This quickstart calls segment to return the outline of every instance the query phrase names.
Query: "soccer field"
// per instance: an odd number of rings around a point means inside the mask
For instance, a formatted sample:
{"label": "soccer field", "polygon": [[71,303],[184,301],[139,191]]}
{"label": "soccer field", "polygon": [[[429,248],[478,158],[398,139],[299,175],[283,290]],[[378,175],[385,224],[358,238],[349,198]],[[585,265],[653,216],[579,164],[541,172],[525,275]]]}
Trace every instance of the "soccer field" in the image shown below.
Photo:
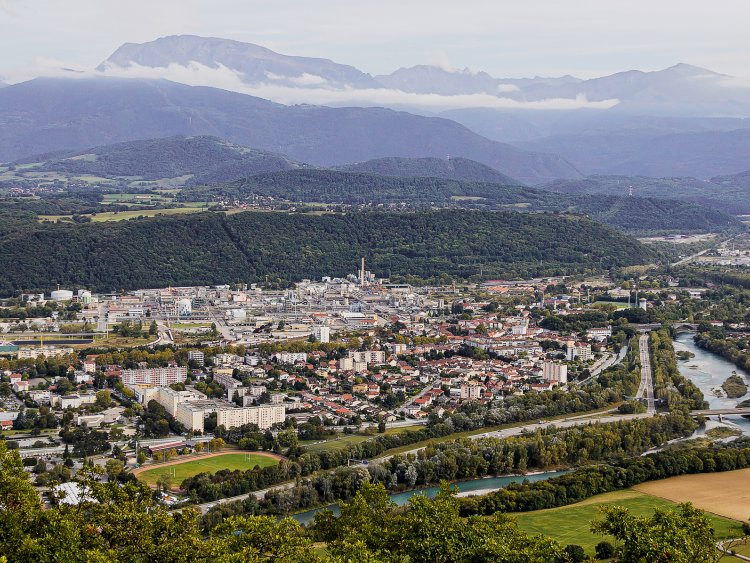
{"label": "soccer field", "polygon": [[155,485],[160,475],[166,474],[171,477],[174,489],[187,478],[203,472],[213,473],[222,469],[237,470],[245,470],[252,469],[256,466],[265,467],[278,464],[279,458],[270,455],[257,453],[227,453],[211,457],[195,458],[181,462],[157,465],[137,473],[137,478],[150,485]]}
{"label": "soccer field", "polygon": [[[629,509],[632,514],[639,516],[650,516],[656,508],[667,509],[676,508],[676,503],[630,489],[596,496],[579,503],[563,507],[517,514],[516,518],[520,528],[530,534],[543,534],[556,540],[563,545],[574,544],[582,545],[588,555],[594,555],[594,546],[601,541],[606,540],[614,543],[613,537],[596,535],[590,531],[591,522],[601,518],[599,507],[603,505],[616,505]],[[741,536],[741,526],[739,522],[708,514],[718,539]]]}

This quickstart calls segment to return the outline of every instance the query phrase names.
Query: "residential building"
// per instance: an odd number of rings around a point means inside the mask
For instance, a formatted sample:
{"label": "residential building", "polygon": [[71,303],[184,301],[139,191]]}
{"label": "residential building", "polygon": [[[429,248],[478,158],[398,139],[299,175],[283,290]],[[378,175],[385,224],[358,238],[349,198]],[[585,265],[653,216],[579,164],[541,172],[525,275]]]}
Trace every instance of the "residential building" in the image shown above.
{"label": "residential building", "polygon": [[568,366],[564,364],[553,362],[545,362],[543,365],[543,379],[546,381],[562,384],[566,384],[568,380],[567,374],[568,370]]}
{"label": "residential building", "polygon": [[231,428],[241,426],[247,424],[257,424],[261,430],[269,429],[274,424],[284,422],[286,413],[284,405],[260,405],[262,406],[221,409],[217,412],[217,427],[222,425],[226,428]]}
{"label": "residential building", "polygon": [[322,343],[326,343],[330,342],[330,326],[319,325],[312,328],[312,334],[315,339],[316,340]]}
{"label": "residential building", "polygon": [[126,385],[144,385],[167,386],[171,385],[175,383],[184,382],[187,376],[187,368],[183,367],[168,367],[166,368],[155,368],[122,370],[121,381]]}

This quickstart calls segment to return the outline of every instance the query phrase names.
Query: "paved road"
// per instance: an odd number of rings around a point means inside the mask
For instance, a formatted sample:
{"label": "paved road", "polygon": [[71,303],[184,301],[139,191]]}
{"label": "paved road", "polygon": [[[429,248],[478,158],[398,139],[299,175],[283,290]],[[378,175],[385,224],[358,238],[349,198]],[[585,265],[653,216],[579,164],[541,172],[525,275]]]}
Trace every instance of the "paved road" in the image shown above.
{"label": "paved road", "polygon": [[641,381],[636,396],[637,399],[646,398],[647,404],[647,414],[652,415],[655,413],[655,408],[654,391],[652,377],[652,371],[650,362],[649,345],[649,334],[644,334],[639,339],[639,348],[641,368]]}
{"label": "paved road", "polygon": [[[538,429],[551,427],[560,428],[565,428],[595,424],[604,424],[639,418],[645,418],[651,416],[649,413],[643,413],[627,415],[615,414],[598,413],[595,415],[587,414],[572,416],[552,421],[541,421],[505,429],[487,432],[470,436],[469,439],[477,439],[490,437],[497,438],[507,438],[521,435],[525,432],[532,432]],[[405,455],[418,452],[425,447],[419,447],[400,454],[398,455]],[[394,456],[388,456],[374,459],[373,462],[384,461]]]}
{"label": "paved road", "polygon": [[621,349],[617,356],[613,354],[598,366],[594,368],[590,371],[591,375],[587,378],[577,383],[580,385],[588,384],[595,378],[599,376],[603,371],[622,362],[626,356],[628,351],[628,347],[626,343]]}

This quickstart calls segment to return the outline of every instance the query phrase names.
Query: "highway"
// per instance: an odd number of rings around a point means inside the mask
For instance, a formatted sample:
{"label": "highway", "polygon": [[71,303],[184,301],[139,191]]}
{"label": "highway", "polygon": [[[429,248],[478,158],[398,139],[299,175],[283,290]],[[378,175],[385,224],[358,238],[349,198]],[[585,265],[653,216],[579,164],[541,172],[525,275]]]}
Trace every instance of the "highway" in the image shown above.
{"label": "highway", "polygon": [[641,381],[636,395],[636,399],[646,398],[647,404],[647,414],[652,416],[655,412],[655,408],[654,391],[652,377],[652,371],[650,362],[649,343],[649,334],[642,334],[639,339],[639,349],[641,368]]}

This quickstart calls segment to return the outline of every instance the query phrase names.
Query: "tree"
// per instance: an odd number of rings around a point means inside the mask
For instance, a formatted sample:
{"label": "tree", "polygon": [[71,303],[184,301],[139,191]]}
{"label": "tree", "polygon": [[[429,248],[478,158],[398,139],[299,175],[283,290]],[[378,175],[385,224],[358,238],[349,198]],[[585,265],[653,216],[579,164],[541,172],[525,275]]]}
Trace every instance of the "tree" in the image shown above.
{"label": "tree", "polygon": [[572,563],[581,563],[586,559],[585,551],[582,546],[574,544],[568,544],[564,549],[564,553],[566,556],[566,560]]}
{"label": "tree", "polygon": [[106,390],[101,390],[96,393],[96,405],[107,409],[112,403],[111,395],[110,391]]}
{"label": "tree", "polygon": [[147,457],[145,452],[142,450],[138,452],[137,458],[137,462],[139,465],[143,465],[146,461]]}
{"label": "tree", "polygon": [[170,473],[163,473],[158,476],[156,483],[158,490],[167,491],[171,489],[172,483],[172,478]]}
{"label": "tree", "polygon": [[151,322],[149,327],[149,331],[148,331],[150,336],[154,336],[157,335],[158,331],[158,327],[156,322],[155,320]]}
{"label": "tree", "polygon": [[213,438],[209,443],[211,451],[217,452],[221,451],[224,447],[226,443],[225,442],[222,438]]}
{"label": "tree", "polygon": [[204,450],[204,447],[202,442],[197,442],[194,447],[195,452],[200,453]]}
{"label": "tree", "polygon": [[595,547],[595,551],[597,559],[610,559],[614,557],[616,552],[615,548],[610,542],[606,541],[600,541]]}
{"label": "tree", "polygon": [[386,429],[386,424],[385,420],[380,420],[378,424],[378,433],[385,433]]}
{"label": "tree", "polygon": [[124,464],[120,460],[116,459],[109,459],[105,464],[106,471],[109,480],[116,480],[123,470]]}
{"label": "tree", "polygon": [[646,561],[657,563],[712,563],[716,561],[717,554],[713,529],[704,511],[696,509],[689,503],[678,504],[678,510],[655,510],[653,516],[645,517],[633,516],[626,508],[614,506],[605,506],[601,508],[605,520],[593,522],[591,529],[595,533],[612,535],[623,544],[620,559],[623,563],[632,563]]}

